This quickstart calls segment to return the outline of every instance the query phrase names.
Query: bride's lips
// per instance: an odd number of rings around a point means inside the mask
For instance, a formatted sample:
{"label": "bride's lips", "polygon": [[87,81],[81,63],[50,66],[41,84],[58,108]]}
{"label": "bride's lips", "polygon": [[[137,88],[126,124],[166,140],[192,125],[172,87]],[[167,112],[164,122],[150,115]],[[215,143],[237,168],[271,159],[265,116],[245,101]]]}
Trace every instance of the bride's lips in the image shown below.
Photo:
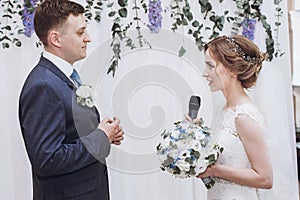
{"label": "bride's lips", "polygon": [[210,80],[209,80],[207,80],[209,86],[214,82]]}

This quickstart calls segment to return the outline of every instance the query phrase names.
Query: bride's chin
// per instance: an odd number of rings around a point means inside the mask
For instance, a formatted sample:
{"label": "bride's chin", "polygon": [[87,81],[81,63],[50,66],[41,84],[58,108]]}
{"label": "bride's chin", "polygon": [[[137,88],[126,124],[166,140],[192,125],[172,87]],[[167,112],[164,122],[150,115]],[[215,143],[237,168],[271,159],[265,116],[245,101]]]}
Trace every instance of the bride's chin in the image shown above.
{"label": "bride's chin", "polygon": [[210,91],[213,92],[219,91],[218,90],[218,89],[211,87],[210,86]]}

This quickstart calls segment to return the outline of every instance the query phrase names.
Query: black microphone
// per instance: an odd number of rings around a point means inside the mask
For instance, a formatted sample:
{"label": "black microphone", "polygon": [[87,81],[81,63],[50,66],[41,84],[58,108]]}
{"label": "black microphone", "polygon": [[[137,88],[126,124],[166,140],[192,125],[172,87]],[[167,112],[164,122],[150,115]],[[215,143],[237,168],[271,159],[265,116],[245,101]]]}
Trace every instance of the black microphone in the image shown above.
{"label": "black microphone", "polygon": [[198,96],[191,96],[190,98],[189,105],[189,109],[188,114],[191,118],[192,120],[196,118],[197,118],[198,113],[201,103],[201,98]]}
{"label": "black microphone", "polygon": [[[188,114],[191,118],[192,120],[196,118],[197,118],[198,112],[201,105],[201,98],[198,96],[194,96],[194,95],[190,97],[189,105],[189,109]],[[202,180],[208,190],[214,183],[212,182],[214,182],[211,177],[205,177],[207,178],[202,178]]]}

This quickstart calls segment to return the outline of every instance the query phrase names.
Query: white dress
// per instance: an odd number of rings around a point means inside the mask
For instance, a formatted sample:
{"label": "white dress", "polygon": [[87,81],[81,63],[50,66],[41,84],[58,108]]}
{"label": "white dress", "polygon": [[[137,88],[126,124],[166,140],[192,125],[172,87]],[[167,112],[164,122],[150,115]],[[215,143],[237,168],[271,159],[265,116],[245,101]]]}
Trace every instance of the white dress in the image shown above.
{"label": "white dress", "polygon": [[[218,140],[218,144],[224,148],[224,150],[217,160],[217,163],[229,166],[245,168],[250,168],[251,166],[242,143],[240,139],[237,135],[236,129],[235,120],[238,115],[246,115],[256,122],[260,125],[264,127],[264,118],[260,113],[253,105],[249,104],[243,104],[238,106],[237,106],[235,110],[228,109],[224,111],[224,119],[223,124],[221,128],[220,133]],[[249,187],[243,186],[221,179],[215,177],[216,184],[212,188],[208,190],[208,200],[260,200],[257,189]]]}

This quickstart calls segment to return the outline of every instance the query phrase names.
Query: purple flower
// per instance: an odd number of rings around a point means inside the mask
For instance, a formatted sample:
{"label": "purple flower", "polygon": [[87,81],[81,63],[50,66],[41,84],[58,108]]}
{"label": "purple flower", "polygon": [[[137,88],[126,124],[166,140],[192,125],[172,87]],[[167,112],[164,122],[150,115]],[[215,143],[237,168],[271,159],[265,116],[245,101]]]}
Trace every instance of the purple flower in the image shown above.
{"label": "purple flower", "polygon": [[148,18],[149,24],[147,25],[151,32],[158,33],[162,26],[162,17],[161,13],[162,13],[161,1],[159,0],[149,0],[148,9]]}
{"label": "purple flower", "polygon": [[38,1],[39,0],[25,0],[24,3],[24,8],[22,13],[22,17],[24,28],[24,35],[27,37],[31,37],[34,31],[34,14],[35,6]]}
{"label": "purple flower", "polygon": [[242,26],[243,30],[242,35],[246,37],[250,40],[253,41],[254,39],[254,33],[255,29],[256,21],[255,19],[246,19],[242,22]]}

